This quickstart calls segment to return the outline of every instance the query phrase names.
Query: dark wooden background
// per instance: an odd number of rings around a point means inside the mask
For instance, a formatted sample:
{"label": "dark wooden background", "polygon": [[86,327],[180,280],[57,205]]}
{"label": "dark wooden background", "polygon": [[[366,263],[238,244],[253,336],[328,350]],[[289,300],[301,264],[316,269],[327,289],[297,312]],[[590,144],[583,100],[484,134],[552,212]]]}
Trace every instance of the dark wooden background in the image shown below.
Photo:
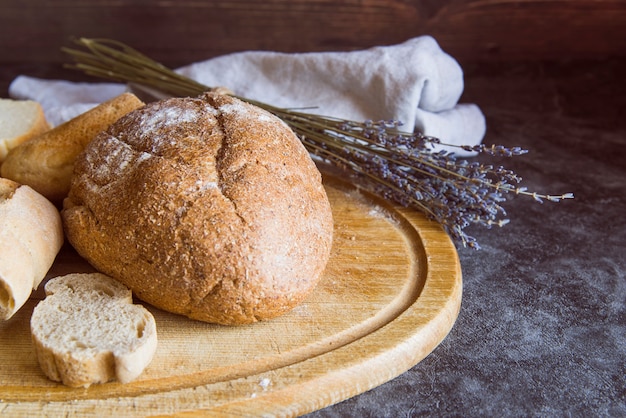
{"label": "dark wooden background", "polygon": [[265,0],[204,1],[198,0],[164,1],[134,0],[0,0],[0,64],[5,80],[15,73],[28,71],[43,75],[48,71],[58,72],[58,66],[67,59],[59,48],[69,44],[72,37],[108,37],[123,41],[169,66],[177,66],[231,52],[244,50],[307,51],[350,50],[397,43],[418,35],[430,34],[466,68],[477,62],[507,62],[519,60],[594,59],[626,55],[626,2],[622,0],[529,0],[525,1],[493,0]]}

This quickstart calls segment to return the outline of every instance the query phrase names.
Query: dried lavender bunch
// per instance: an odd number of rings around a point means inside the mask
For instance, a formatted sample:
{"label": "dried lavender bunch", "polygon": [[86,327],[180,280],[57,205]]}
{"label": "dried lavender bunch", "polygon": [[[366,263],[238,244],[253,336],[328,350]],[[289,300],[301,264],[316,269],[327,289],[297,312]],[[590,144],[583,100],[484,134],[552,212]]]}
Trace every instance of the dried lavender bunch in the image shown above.
{"label": "dried lavender bunch", "polygon": [[[310,153],[323,161],[352,173],[355,181],[381,196],[405,206],[417,208],[442,225],[452,239],[466,247],[480,249],[476,239],[465,232],[466,227],[475,224],[489,228],[508,224],[502,203],[506,201],[505,195],[510,193],[530,196],[540,203],[544,200],[555,202],[574,197],[571,193],[560,195],[544,195],[528,192],[525,187],[517,187],[522,179],[513,172],[504,168],[456,158],[452,152],[434,151],[434,145],[442,143],[439,139],[418,133],[403,132],[399,120],[358,122],[275,107],[258,101],[237,97],[242,100],[265,109],[283,120],[299,137]],[[87,50],[63,49],[77,61],[72,67],[88,74],[117,81],[137,83],[174,96],[197,96],[211,88],[174,72],[133,49],[116,41],[81,38],[76,42]],[[514,156],[528,152],[517,147],[488,146],[482,145],[458,147],[464,150],[496,156]]]}
{"label": "dried lavender bunch", "polygon": [[[274,109],[275,113],[289,124],[301,137],[302,141],[312,154],[329,163],[353,173],[374,192],[385,198],[405,206],[418,208],[430,218],[440,223],[453,239],[464,246],[476,249],[481,248],[475,239],[463,230],[474,223],[488,228],[504,225],[510,221],[504,218],[506,212],[501,204],[506,201],[505,194],[512,193],[530,196],[539,202],[546,200],[554,202],[574,197],[571,193],[560,195],[544,195],[528,192],[526,188],[516,186],[522,181],[519,176],[507,169],[456,158],[452,152],[432,151],[436,144],[446,145],[438,139],[418,132],[408,133],[400,130],[401,123],[395,120],[357,122],[279,109]],[[528,152],[518,147],[488,146],[481,144],[474,146],[458,146],[464,150],[496,156],[510,157],[524,154]]]}

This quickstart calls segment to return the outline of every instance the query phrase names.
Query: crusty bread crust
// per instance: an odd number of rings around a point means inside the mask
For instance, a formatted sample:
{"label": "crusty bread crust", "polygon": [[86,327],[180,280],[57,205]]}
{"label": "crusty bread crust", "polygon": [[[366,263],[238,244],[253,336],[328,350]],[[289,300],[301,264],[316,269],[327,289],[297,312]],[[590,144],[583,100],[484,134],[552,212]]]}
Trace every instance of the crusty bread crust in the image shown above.
{"label": "crusty bread crust", "polygon": [[99,273],[70,274],[49,280],[45,285],[46,298],[36,306],[31,317],[31,333],[33,344],[41,369],[50,379],[74,387],[86,387],[96,383],[104,383],[116,379],[122,383],[130,382],[139,376],[152,360],[157,348],[156,323],[151,313],[143,306],[133,304],[131,291],[121,283],[114,279]]}
{"label": "crusty bread crust", "polygon": [[10,318],[26,301],[41,282],[52,265],[64,241],[63,229],[60,215],[56,207],[44,197],[30,188],[7,179],[0,178],[0,319],[5,320]]}
{"label": "crusty bread crust", "polygon": [[52,201],[60,203],[68,194],[74,162],[77,156],[94,137],[122,116],[144,104],[137,97],[130,93],[124,93],[105,102],[84,113],[17,146],[10,151],[0,169],[2,176],[31,187]]}
{"label": "crusty bread crust", "polygon": [[128,285],[139,298],[165,310],[208,322],[231,325],[244,324],[275,317],[295,308],[318,283],[330,255],[333,225],[330,205],[321,181],[321,175],[301,142],[282,121],[265,111],[229,96],[208,93],[198,98],[170,99],[150,104],[125,116],[91,143],[77,161],[71,189],[62,213],[68,239],[81,255],[97,268]]}

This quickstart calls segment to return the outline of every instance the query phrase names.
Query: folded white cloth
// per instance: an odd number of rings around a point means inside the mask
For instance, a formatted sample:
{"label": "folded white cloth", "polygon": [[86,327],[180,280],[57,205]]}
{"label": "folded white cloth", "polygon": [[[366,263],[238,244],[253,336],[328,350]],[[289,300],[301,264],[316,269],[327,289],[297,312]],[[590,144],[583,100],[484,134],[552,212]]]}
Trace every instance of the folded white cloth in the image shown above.
{"label": "folded white cloth", "polygon": [[[211,87],[226,87],[239,96],[286,108],[305,108],[307,112],[358,121],[395,119],[403,122],[403,130],[411,132],[415,130],[439,138],[442,142],[457,145],[475,145],[482,141],[486,128],[484,116],[476,104],[458,104],[464,87],[462,68],[454,59],[443,51],[432,37],[422,36],[397,45],[375,47],[361,51],[287,54],[274,52],[252,51],[229,54],[179,68],[178,72]],[[101,102],[126,90],[126,86],[115,83],[75,83],[57,80],[42,80],[20,75],[12,83],[9,90],[10,97],[36,100],[41,103],[51,124],[56,125]],[[468,155],[469,153],[453,148],[456,155]]]}

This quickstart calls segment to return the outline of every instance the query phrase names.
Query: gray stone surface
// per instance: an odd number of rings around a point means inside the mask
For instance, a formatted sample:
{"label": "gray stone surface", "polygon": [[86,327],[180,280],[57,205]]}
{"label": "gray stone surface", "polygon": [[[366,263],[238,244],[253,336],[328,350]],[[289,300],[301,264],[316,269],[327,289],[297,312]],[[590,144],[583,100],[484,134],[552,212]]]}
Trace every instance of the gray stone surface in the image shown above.
{"label": "gray stone surface", "polygon": [[459,249],[464,279],[464,294],[460,315],[450,334],[426,359],[395,379],[359,396],[308,415],[312,418],[344,417],[490,416],[509,417],[626,417],[626,82],[626,61],[609,60],[601,62],[552,63],[466,69],[466,92],[463,100],[479,104],[487,116],[488,132],[485,142],[528,148],[531,153],[503,161],[480,157],[515,170],[530,190],[545,193],[575,192],[575,200],[542,204],[517,196],[505,205],[512,223],[499,230],[471,230],[484,248],[480,251]]}

